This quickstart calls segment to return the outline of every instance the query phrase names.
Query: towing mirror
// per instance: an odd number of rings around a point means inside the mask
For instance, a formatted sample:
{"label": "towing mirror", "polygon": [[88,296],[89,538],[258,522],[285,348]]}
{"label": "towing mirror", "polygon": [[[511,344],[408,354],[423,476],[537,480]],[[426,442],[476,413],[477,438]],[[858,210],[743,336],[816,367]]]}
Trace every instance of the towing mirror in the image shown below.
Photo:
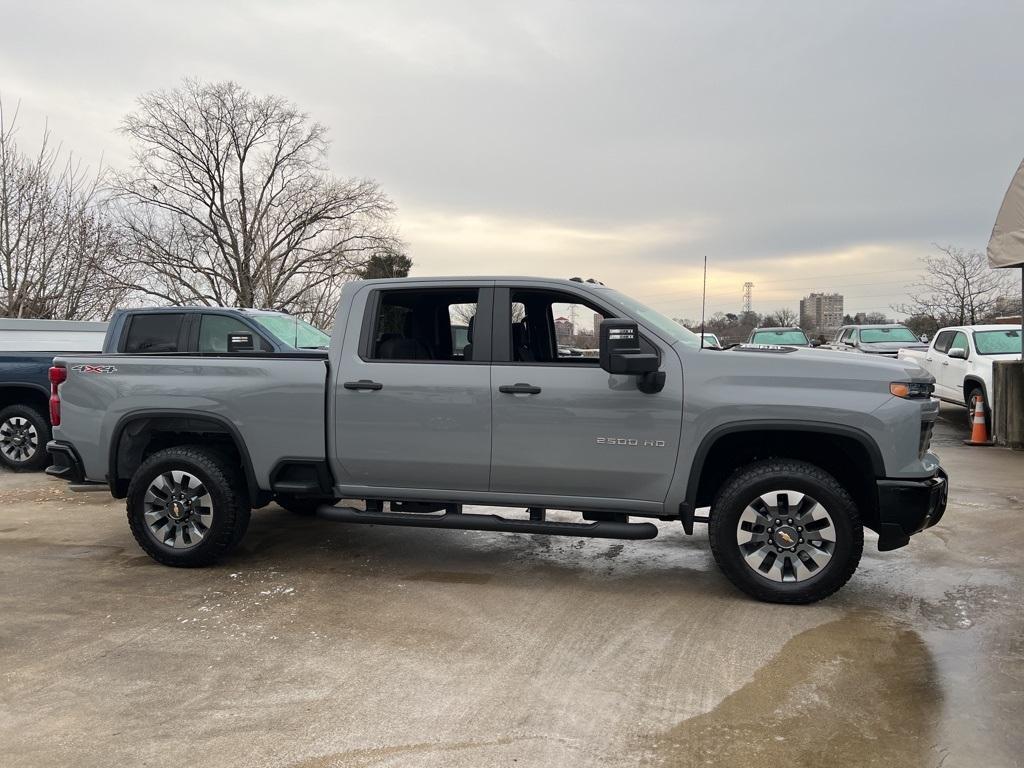
{"label": "towing mirror", "polygon": [[634,321],[618,319],[603,319],[600,325],[599,351],[601,368],[612,374],[638,375],[658,371],[658,355],[641,352],[639,326]]}
{"label": "towing mirror", "polygon": [[631,320],[619,319],[605,319],[600,322],[599,339],[599,355],[601,368],[609,373],[638,376],[637,387],[642,393],[651,394],[661,391],[666,379],[664,372],[658,371],[659,359],[657,354],[642,352],[638,325]]}
{"label": "towing mirror", "polygon": [[230,353],[252,351],[254,350],[253,335],[250,333],[229,333],[227,337],[227,351]]}
{"label": "towing mirror", "polygon": [[949,350],[948,357],[955,359],[967,360],[968,355],[966,349],[961,347],[956,347]]}

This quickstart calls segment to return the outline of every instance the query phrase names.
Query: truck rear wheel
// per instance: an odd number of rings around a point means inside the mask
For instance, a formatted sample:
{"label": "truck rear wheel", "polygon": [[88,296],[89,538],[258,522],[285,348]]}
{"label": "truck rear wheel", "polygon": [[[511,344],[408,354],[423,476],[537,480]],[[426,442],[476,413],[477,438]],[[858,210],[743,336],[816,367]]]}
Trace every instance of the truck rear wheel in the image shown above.
{"label": "truck rear wheel", "polygon": [[829,474],[809,463],[785,459],[768,459],[751,464],[737,471],[723,486],[712,505],[709,526],[710,545],[716,561],[723,572],[737,587],[757,599],[769,602],[798,604],[815,602],[834,593],[848,581],[856,569],[863,550],[863,530],[854,502],[844,488]]}
{"label": "truck rear wheel", "polygon": [[224,455],[214,450],[195,446],[178,446],[158,451],[144,461],[132,478],[127,494],[127,516],[132,533],[140,547],[155,560],[168,566],[193,567],[211,564],[226,554],[238,544],[247,529],[250,513],[248,498],[239,469]]}
{"label": "truck rear wheel", "polygon": [[16,471],[37,471],[47,466],[50,460],[45,446],[51,435],[48,419],[44,414],[30,406],[22,404],[14,404],[0,410],[0,464]]}

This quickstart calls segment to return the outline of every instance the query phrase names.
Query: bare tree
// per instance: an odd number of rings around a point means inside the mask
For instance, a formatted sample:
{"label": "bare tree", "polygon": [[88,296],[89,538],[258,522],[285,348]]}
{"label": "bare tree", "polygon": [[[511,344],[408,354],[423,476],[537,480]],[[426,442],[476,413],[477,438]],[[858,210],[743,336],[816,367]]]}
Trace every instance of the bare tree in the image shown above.
{"label": "bare tree", "polygon": [[110,275],[125,276],[113,263],[120,244],[99,190],[102,171],[92,174],[51,140],[49,129],[44,131],[38,148],[31,156],[21,150],[16,140],[17,108],[9,121],[0,102],[0,316],[54,319],[82,319],[105,318],[125,296],[124,280],[112,281]]}
{"label": "bare tree", "polygon": [[990,269],[983,253],[954,247],[935,245],[939,253],[920,258],[926,273],[918,285],[909,286],[910,302],[892,307],[897,311],[909,315],[934,317],[939,325],[954,325],[975,324],[989,317],[1011,293],[1010,277],[1002,271]]}
{"label": "bare tree", "polygon": [[116,175],[114,187],[123,226],[131,246],[125,257],[143,266],[146,275],[130,287],[167,303],[286,308],[320,322],[331,316],[339,288],[376,254],[402,250],[389,224],[394,205],[370,179],[336,179],[326,169],[327,130],[281,97],[255,95],[232,82],[206,83],[186,80],[180,88],[144,94],[121,126],[133,145],[132,169]]}
{"label": "bare tree", "polygon": [[768,315],[763,318],[762,323],[766,326],[777,326],[781,327],[796,326],[798,322],[799,318],[796,312],[790,308],[783,307]]}

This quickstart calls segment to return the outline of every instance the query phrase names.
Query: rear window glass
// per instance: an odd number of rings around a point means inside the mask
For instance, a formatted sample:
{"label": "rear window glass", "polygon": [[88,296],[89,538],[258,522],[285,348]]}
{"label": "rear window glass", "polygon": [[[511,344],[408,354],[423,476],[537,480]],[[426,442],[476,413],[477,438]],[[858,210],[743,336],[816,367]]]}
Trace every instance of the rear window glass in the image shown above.
{"label": "rear window glass", "polygon": [[780,330],[776,331],[761,331],[755,332],[751,343],[758,344],[793,345],[808,345],[808,339],[802,331],[798,330]]}
{"label": "rear window glass", "polygon": [[875,329],[861,329],[861,343],[907,342],[918,342],[919,340],[908,328],[879,328]]}
{"label": "rear window glass", "polygon": [[187,314],[183,313],[143,313],[132,317],[124,348],[125,353],[155,353],[179,351],[178,343],[181,327]]}
{"label": "rear window glass", "polygon": [[253,333],[252,329],[237,318],[225,315],[203,314],[201,321],[198,348],[199,353],[225,353],[229,351],[228,336],[236,334],[250,334],[253,338],[253,352],[268,352],[273,350],[268,342],[257,334]]}
{"label": "rear window glass", "polygon": [[1021,352],[1021,331],[1013,329],[1003,331],[979,331],[974,334],[976,348],[979,354],[988,355],[993,354],[1012,354]]}

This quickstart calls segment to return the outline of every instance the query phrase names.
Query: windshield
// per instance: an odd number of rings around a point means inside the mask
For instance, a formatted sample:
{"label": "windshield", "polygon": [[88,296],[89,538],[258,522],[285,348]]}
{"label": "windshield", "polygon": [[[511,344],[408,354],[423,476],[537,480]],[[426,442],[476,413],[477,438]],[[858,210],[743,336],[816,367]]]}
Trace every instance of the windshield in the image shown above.
{"label": "windshield", "polygon": [[757,344],[782,345],[809,345],[808,339],[802,331],[795,329],[791,330],[782,330],[756,331],[750,343]]}
{"label": "windshield", "polygon": [[674,341],[678,341],[689,347],[700,348],[700,340],[698,336],[680,324],[662,314],[631,298],[612,289],[603,289],[602,294],[609,302],[633,316],[642,320]]}
{"label": "windshield", "polygon": [[284,343],[298,349],[328,349],[330,338],[327,334],[297,317],[281,314],[253,314],[253,319]]}
{"label": "windshield", "polygon": [[1021,331],[1016,329],[1006,330],[978,331],[974,333],[975,345],[979,354],[985,355],[1004,354],[1013,354],[1021,352]]}
{"label": "windshield", "polygon": [[862,343],[905,342],[916,342],[920,343],[918,338],[909,329],[902,327],[896,327],[894,328],[877,328],[863,329],[860,331]]}

